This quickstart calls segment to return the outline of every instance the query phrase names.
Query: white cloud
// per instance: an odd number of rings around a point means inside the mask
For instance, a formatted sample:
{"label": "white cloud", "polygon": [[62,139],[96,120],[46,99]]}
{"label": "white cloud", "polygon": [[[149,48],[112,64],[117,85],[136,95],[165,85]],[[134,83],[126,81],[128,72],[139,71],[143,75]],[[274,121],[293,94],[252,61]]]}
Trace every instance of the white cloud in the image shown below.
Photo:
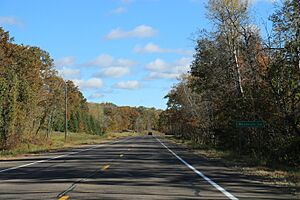
{"label": "white cloud", "polygon": [[136,65],[136,62],[132,60],[126,59],[118,59],[117,61],[119,65],[124,66],[130,67]]}
{"label": "white cloud", "polygon": [[114,61],[114,59],[111,55],[105,54],[103,54],[99,56],[93,60],[87,63],[87,65],[96,66],[103,67],[107,67],[111,66]]}
{"label": "white cloud", "polygon": [[15,17],[4,16],[0,16],[0,25],[9,25],[22,26],[23,24],[20,20]]}
{"label": "white cloud", "polygon": [[182,74],[187,73],[190,68],[190,64],[192,60],[192,58],[188,57],[183,57],[173,62],[167,62],[161,59],[157,59],[147,65],[146,66],[146,70],[147,68],[150,72],[148,78],[149,79],[155,79],[159,78],[170,79],[175,79],[181,76]]}
{"label": "white cloud", "polygon": [[120,89],[124,89],[133,90],[141,88],[141,85],[139,81],[122,81],[124,82],[119,82],[114,85],[114,87]]}
{"label": "white cloud", "polygon": [[97,89],[102,87],[103,85],[103,81],[101,79],[97,78],[93,78],[86,80],[78,79],[74,79],[73,81],[75,84],[76,85],[81,89]]}
{"label": "white cloud", "polygon": [[250,3],[254,4],[260,2],[265,2],[274,3],[280,1],[278,0],[250,0]]}
{"label": "white cloud", "polygon": [[90,95],[89,98],[92,99],[98,99],[104,97],[104,95],[100,93],[94,93]]}
{"label": "white cloud", "polygon": [[146,67],[146,69],[150,70],[151,71],[163,71],[167,69],[168,69],[168,63],[167,63],[161,59],[157,59],[149,63]]}
{"label": "white cloud", "polygon": [[116,59],[110,55],[108,54],[103,54],[99,56],[98,57],[91,61],[86,64],[85,65],[101,67],[128,67],[126,68],[134,66],[136,63],[135,61],[127,59],[119,58],[121,59]]}
{"label": "white cloud", "polygon": [[118,7],[111,11],[112,14],[120,14],[126,12],[126,8],[124,7]]}
{"label": "white cloud", "polygon": [[119,28],[114,29],[109,32],[105,37],[105,39],[110,40],[118,39],[133,38],[144,38],[153,37],[157,32],[155,29],[150,26],[144,25],[140,25],[131,30],[127,31],[125,31]]}
{"label": "white cloud", "polygon": [[111,66],[114,61],[114,59],[111,55],[105,54],[103,54],[99,56],[93,60],[88,63],[88,65],[97,66],[103,67],[107,67]]}
{"label": "white cloud", "polygon": [[118,78],[123,76],[129,74],[130,70],[128,67],[111,67],[107,68],[103,69],[104,70],[95,76],[97,76]]}
{"label": "white cloud", "polygon": [[89,62],[86,64],[85,65],[91,66],[95,66],[103,68],[101,72],[94,75],[96,77],[109,77],[118,78],[123,76],[129,74],[130,70],[130,67],[136,65],[136,62],[132,60],[122,58],[116,59],[110,55],[106,54],[102,54],[93,60]]}
{"label": "white cloud", "polygon": [[192,61],[192,58],[184,57],[181,58],[177,60],[173,63],[171,63],[172,67],[172,70],[173,72],[182,74],[183,73],[187,73],[190,68],[190,65]]}
{"label": "white cloud", "polygon": [[77,58],[70,56],[66,56],[68,57],[64,57],[59,59],[54,62],[55,66],[59,67],[63,67],[75,65],[76,59]]}
{"label": "white cloud", "polygon": [[134,48],[134,52],[139,53],[164,53],[167,51],[161,48],[157,45],[152,43],[148,43],[148,44],[144,46],[136,45]]}
{"label": "white cloud", "polygon": [[139,53],[175,53],[185,55],[192,55],[193,53],[193,51],[192,50],[176,49],[172,49],[162,48],[157,45],[152,43],[149,43],[144,46],[136,45],[134,48],[134,52]]}
{"label": "white cloud", "polygon": [[151,72],[148,77],[148,79],[175,79],[179,77],[181,75],[177,73],[173,73],[159,72]]}
{"label": "white cloud", "polygon": [[70,79],[80,76],[81,72],[79,69],[72,69],[63,67],[62,69],[58,70],[58,74],[66,79]]}

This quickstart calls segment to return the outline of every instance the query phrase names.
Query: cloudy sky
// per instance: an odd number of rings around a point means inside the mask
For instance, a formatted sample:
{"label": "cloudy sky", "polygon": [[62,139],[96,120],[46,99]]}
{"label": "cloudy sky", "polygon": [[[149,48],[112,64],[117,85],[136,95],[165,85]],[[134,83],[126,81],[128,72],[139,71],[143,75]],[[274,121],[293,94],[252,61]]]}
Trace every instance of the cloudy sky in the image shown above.
{"label": "cloudy sky", "polygon": [[[37,46],[49,52],[55,61],[56,69],[65,79],[72,80],[81,90],[89,102],[112,102],[119,105],[142,106],[161,108],[165,108],[166,100],[162,99],[176,82],[178,77],[189,70],[189,65],[192,59],[195,37],[199,29],[210,29],[210,23],[205,19],[206,13],[205,8],[206,0],[0,0],[0,24],[14,36],[16,43]],[[273,11],[272,0],[254,0],[252,7],[252,12],[255,16],[253,22],[260,28],[267,22],[267,18]]]}

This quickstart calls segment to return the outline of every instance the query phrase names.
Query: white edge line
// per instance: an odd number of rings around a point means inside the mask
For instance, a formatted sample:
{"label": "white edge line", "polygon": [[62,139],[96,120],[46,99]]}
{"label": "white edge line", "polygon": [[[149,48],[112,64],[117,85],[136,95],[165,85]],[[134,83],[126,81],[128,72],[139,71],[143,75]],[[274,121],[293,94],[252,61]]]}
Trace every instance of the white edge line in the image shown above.
{"label": "white edge line", "polygon": [[67,154],[61,155],[47,159],[43,160],[39,160],[31,163],[28,163],[26,164],[13,167],[1,170],[0,169],[0,173],[9,171],[25,167],[33,165],[38,163],[42,163],[56,159],[69,156],[72,155],[73,155],[83,152],[87,151],[103,146],[114,144],[118,142],[122,142],[127,140],[130,138],[125,138],[127,139],[115,141],[107,144],[103,144],[97,145],[93,147],[86,149],[81,150],[76,152],[72,152]]}
{"label": "white edge line", "polygon": [[192,170],[201,177],[213,186],[220,191],[230,199],[233,200],[238,200],[238,198],[237,198],[223,188],[206,176],[201,172],[196,169],[191,165],[184,160],[170,149],[159,139],[155,137],[162,145],[163,146],[170,152],[178,159],[189,168]]}

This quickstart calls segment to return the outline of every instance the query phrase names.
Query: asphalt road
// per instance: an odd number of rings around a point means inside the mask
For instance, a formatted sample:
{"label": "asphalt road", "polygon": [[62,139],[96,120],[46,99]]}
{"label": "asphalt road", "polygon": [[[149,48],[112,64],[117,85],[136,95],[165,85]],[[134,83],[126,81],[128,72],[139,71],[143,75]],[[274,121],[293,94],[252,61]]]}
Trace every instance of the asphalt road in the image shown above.
{"label": "asphalt road", "polygon": [[160,200],[169,199],[298,199],[283,188],[261,184],[256,180],[240,174],[214,161],[210,161],[198,156],[189,154],[185,149],[161,139],[151,136],[132,137],[96,146],[89,146],[63,151],[45,154],[29,158],[10,161],[0,161],[0,199],[62,199],[128,199],[132,200],[145,199],[156,199]]}

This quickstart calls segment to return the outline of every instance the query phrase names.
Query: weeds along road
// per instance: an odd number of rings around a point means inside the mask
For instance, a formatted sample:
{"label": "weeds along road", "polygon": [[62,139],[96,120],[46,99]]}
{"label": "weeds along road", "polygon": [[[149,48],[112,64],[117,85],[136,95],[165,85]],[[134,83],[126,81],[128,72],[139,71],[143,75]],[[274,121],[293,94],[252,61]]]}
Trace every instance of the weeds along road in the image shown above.
{"label": "weeds along road", "polygon": [[161,200],[168,199],[297,199],[292,195],[286,192],[282,188],[260,184],[246,176],[240,174],[231,169],[225,167],[220,163],[207,160],[196,155],[192,155],[183,148],[168,142],[162,138],[158,138],[154,136],[132,137],[96,146],[89,146],[45,154],[29,158],[9,161],[0,161],[0,199],[77,199],[157,199]]}

